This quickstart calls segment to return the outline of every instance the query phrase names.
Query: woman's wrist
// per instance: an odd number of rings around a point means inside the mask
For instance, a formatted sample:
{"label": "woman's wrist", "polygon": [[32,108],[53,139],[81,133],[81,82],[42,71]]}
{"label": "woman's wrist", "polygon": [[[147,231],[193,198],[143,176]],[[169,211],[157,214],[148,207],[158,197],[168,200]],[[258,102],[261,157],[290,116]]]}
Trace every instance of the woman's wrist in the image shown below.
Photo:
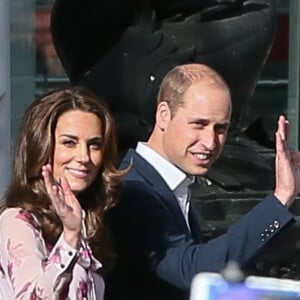
{"label": "woman's wrist", "polygon": [[63,233],[63,237],[66,243],[73,248],[77,250],[79,249],[81,240],[81,233],[72,232],[68,232],[64,231]]}

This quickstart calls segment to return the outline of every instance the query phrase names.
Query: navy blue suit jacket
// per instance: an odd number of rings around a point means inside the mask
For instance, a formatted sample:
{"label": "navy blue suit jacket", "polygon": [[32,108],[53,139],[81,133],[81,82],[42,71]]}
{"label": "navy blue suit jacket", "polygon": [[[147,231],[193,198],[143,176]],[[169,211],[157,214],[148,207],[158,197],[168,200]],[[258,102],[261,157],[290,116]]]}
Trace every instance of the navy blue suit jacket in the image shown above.
{"label": "navy blue suit jacket", "polygon": [[[188,299],[189,288],[192,278],[196,273],[204,271],[220,271],[229,260],[235,260],[242,266],[248,263],[269,240],[293,219],[291,213],[274,196],[270,195],[261,202],[237,223],[231,226],[226,233],[206,243],[202,241],[201,232],[195,215],[192,209],[189,218],[191,231],[189,231],[175,196],[154,168],[133,150],[129,150],[120,167],[125,168],[132,164],[130,172],[125,176],[125,183],[119,204],[110,211],[108,219],[115,242],[117,258],[115,269],[106,280],[105,300],[170,300],[179,300]],[[261,236],[267,229],[267,235]]]}

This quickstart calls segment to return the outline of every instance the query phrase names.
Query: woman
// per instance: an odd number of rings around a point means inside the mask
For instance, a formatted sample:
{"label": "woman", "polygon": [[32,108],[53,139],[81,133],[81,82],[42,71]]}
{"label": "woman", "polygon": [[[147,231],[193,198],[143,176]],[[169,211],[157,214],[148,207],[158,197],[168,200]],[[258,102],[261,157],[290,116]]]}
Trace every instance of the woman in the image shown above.
{"label": "woman", "polygon": [[26,111],[22,122],[14,153],[13,178],[1,208],[0,223],[0,299],[103,299],[104,285],[102,277],[103,271],[109,267],[112,257],[109,251],[107,237],[104,226],[104,213],[115,204],[123,173],[115,169],[117,151],[115,142],[113,121],[107,107],[90,92],[82,88],[66,88],[48,93],[32,103]]}

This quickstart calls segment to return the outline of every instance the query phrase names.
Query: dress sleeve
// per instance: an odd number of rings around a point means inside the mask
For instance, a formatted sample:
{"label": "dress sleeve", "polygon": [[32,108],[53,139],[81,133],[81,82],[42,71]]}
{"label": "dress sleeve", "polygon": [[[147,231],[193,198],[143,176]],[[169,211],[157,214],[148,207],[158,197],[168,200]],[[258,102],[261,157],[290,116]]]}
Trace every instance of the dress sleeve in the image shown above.
{"label": "dress sleeve", "polygon": [[72,263],[68,265],[67,263],[69,258],[72,254],[74,250],[66,243],[62,234],[57,243],[51,252],[49,260],[58,260],[62,264],[62,268],[66,268],[66,272],[68,272],[68,268],[73,269],[72,274],[72,281],[69,287],[68,299],[80,299],[99,300],[103,299],[104,289],[104,282],[102,277],[98,274],[96,272],[102,265],[93,255],[91,250],[88,244],[83,237],[80,248],[75,255],[77,256],[76,261],[74,268]]}
{"label": "dress sleeve", "polygon": [[4,273],[10,283],[15,299],[65,299],[67,295],[69,286],[72,278],[71,274],[78,257],[78,252],[69,246],[61,237],[53,248],[51,252],[48,251],[38,223],[34,216],[29,212],[21,209],[11,208],[2,213],[0,220],[0,242],[1,264]]}
{"label": "dress sleeve", "polygon": [[78,261],[77,259],[78,264],[82,266],[84,268],[93,272],[102,267],[102,264],[93,256],[92,251],[87,241],[87,232],[85,222],[86,214],[84,210],[82,210],[82,223],[81,236],[82,238],[78,255]]}

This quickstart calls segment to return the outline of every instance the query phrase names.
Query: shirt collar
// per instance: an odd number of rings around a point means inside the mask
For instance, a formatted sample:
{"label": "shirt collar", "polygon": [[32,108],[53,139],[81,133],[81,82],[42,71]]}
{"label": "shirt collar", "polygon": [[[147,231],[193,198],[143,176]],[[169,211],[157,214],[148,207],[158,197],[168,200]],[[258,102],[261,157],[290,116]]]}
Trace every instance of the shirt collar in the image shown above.
{"label": "shirt collar", "polygon": [[194,182],[194,176],[188,176],[178,168],[171,163],[151,148],[146,143],[142,142],[138,142],[136,149],[136,152],[144,158],[148,163],[152,165],[155,169],[162,177],[171,190],[174,191],[180,186],[182,185],[187,187]]}

